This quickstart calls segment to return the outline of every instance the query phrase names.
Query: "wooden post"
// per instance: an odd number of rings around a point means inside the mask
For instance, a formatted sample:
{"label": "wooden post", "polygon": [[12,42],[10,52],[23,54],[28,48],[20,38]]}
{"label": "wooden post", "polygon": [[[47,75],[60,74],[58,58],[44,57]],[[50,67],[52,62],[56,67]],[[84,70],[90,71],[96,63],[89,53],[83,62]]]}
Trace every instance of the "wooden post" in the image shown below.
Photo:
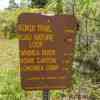
{"label": "wooden post", "polygon": [[44,90],[43,93],[43,100],[50,100],[50,97],[49,90]]}

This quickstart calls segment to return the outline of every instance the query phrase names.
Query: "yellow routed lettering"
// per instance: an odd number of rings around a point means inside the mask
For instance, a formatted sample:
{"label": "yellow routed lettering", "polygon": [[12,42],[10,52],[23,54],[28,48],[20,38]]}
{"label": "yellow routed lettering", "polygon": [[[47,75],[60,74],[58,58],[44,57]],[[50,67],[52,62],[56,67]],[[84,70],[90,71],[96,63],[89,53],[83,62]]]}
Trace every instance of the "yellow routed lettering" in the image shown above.
{"label": "yellow routed lettering", "polygon": [[75,31],[76,30],[66,27],[64,28],[64,32],[70,33],[74,33]]}
{"label": "yellow routed lettering", "polygon": [[38,77],[32,77],[30,78],[26,79],[28,80],[40,80],[42,78]]}
{"label": "yellow routed lettering", "polygon": [[35,66],[27,66],[22,68],[21,71],[25,72],[38,71],[44,71],[44,70],[43,66],[33,65]]}
{"label": "yellow routed lettering", "polygon": [[36,25],[26,24],[19,24],[17,28],[18,28],[18,31],[25,32],[36,32]]}
{"label": "yellow routed lettering", "polygon": [[45,67],[45,71],[53,71],[58,69],[59,68],[58,65],[48,65]]}
{"label": "yellow routed lettering", "polygon": [[17,38],[20,40],[32,40],[32,34],[17,34]]}
{"label": "yellow routed lettering", "polygon": [[45,56],[54,56],[56,54],[56,50],[54,49],[42,49],[42,55]]}
{"label": "yellow routed lettering", "polygon": [[33,58],[28,58],[26,57],[25,59],[25,57],[21,59],[21,63],[23,64],[34,63],[35,63],[35,59]]}
{"label": "yellow routed lettering", "polygon": [[36,63],[41,64],[39,63],[43,64],[41,63],[50,64],[50,63],[55,64],[56,62],[56,58],[50,57],[46,57],[44,58],[43,58],[39,59],[41,58],[36,58]]}
{"label": "yellow routed lettering", "polygon": [[39,41],[52,41],[50,42],[54,41],[54,36],[56,35],[52,34],[43,34],[39,33],[41,34],[36,35],[38,34],[34,34],[34,40]]}
{"label": "yellow routed lettering", "polygon": [[35,25],[31,24],[18,24],[17,29],[18,27],[18,31],[25,32],[39,32],[48,33],[52,33],[53,32],[50,25],[48,23],[47,25],[39,24]]}
{"label": "yellow routed lettering", "polygon": [[44,44],[40,41],[34,41],[29,43],[29,47],[30,49],[33,48],[39,48]]}
{"label": "yellow routed lettering", "polygon": [[52,30],[50,25],[44,25],[38,24],[37,27],[37,32],[42,32],[47,33],[48,32],[49,33],[50,32],[51,34]]}

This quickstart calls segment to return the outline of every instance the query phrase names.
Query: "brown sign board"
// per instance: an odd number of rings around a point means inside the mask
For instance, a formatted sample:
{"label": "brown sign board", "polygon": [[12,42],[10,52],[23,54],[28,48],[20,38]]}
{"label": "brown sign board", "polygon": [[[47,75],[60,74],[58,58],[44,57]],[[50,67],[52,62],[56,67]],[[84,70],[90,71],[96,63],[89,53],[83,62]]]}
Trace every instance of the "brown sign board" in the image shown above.
{"label": "brown sign board", "polygon": [[71,86],[72,77],[72,73],[71,69],[73,60],[75,41],[76,30],[77,22],[76,18],[70,15],[66,16],[67,15],[57,16],[49,16],[38,14],[28,13],[24,13],[19,16],[17,26],[17,32],[20,39],[19,41],[20,55],[20,64],[21,80],[22,88],[26,90],[39,90],[58,89],[63,89]]}

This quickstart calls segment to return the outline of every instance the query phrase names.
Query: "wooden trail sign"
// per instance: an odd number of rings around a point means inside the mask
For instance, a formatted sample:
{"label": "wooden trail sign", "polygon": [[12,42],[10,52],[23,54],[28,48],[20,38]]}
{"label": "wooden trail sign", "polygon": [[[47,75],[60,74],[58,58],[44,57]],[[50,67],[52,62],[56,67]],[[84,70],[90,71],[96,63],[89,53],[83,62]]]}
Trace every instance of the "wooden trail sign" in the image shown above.
{"label": "wooden trail sign", "polygon": [[28,90],[39,90],[58,89],[63,89],[70,86],[72,78],[71,77],[71,70],[73,59],[73,52],[75,44],[75,40],[77,21],[75,17],[69,15],[69,16],[64,15],[60,16],[47,16],[39,14],[28,13],[24,13],[19,16],[17,26],[17,32],[20,39],[19,43],[20,49],[20,66],[21,78],[21,82],[23,89]]}

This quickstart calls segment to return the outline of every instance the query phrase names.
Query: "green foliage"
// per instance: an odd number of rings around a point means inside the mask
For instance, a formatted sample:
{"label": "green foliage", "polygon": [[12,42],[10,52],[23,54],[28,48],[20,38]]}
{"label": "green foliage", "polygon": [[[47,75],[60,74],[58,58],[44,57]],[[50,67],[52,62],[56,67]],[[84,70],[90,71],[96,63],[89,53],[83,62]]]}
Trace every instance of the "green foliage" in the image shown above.
{"label": "green foliage", "polygon": [[0,37],[8,38],[12,38],[16,36],[16,24],[18,16],[22,13],[29,12],[36,13],[34,12],[38,12],[42,9],[38,9],[26,8],[19,8],[10,10],[5,10],[1,12],[0,13],[0,24],[1,22],[0,27]]}
{"label": "green foliage", "polygon": [[25,98],[25,94],[20,85],[20,81],[18,80],[20,80],[18,74],[19,73],[15,70],[9,69],[7,70],[6,68],[6,70],[2,68],[2,70],[0,67],[0,100],[24,100]]}
{"label": "green foliage", "polygon": [[7,8],[11,9],[19,7],[18,6],[15,1],[16,0],[9,0],[9,7]]}
{"label": "green foliage", "polygon": [[18,51],[18,47],[17,43],[18,44],[16,40],[0,40],[0,55],[1,53],[0,62],[0,100],[20,100],[20,96],[22,99],[24,94],[22,88],[21,90],[19,75],[18,76],[18,71],[16,70],[16,66],[20,65],[19,64]]}
{"label": "green foliage", "polygon": [[48,2],[48,0],[31,0],[31,7],[44,8]]}
{"label": "green foliage", "polygon": [[56,9],[56,14],[59,15],[63,14],[63,8],[62,1],[60,0],[55,1],[57,2]]}
{"label": "green foliage", "polygon": [[20,6],[19,7],[23,8],[24,6],[24,8],[29,6],[29,0],[20,0]]}

